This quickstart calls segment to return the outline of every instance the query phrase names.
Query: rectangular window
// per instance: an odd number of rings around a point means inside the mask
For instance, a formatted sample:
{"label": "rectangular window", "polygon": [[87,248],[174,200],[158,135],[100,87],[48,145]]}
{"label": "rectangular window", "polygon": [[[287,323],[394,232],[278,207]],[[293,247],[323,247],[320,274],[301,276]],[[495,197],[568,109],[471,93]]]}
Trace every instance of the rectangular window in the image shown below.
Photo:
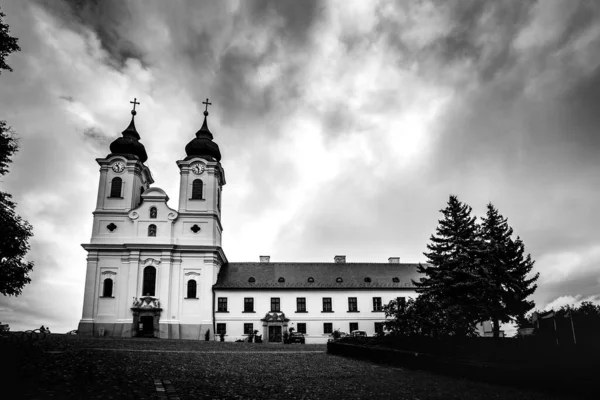
{"label": "rectangular window", "polygon": [[405,307],[406,301],[405,297],[398,297],[397,300],[397,304],[399,309],[403,309]]}
{"label": "rectangular window", "polygon": [[348,311],[351,312],[356,312],[358,311],[357,302],[357,298],[355,297],[349,297],[348,300]]}
{"label": "rectangular window", "polygon": [[374,323],[375,333],[378,334],[382,334],[383,332],[384,324],[381,322],[376,322]]}
{"label": "rectangular window", "polygon": [[354,331],[359,329],[358,327],[358,323],[356,322],[352,322],[350,323],[349,324],[349,331],[350,333]]}
{"label": "rectangular window", "polygon": [[220,312],[227,312],[227,298],[225,297],[219,297],[218,300],[218,307],[217,311]]}
{"label": "rectangular window", "polygon": [[253,323],[244,323],[244,334],[252,334],[253,332]]}
{"label": "rectangular window", "polygon": [[332,300],[333,299],[324,297],[323,300],[323,312],[332,312]]}
{"label": "rectangular window", "polygon": [[271,312],[280,312],[280,298],[271,298]]}
{"label": "rectangular window", "polygon": [[300,297],[298,297],[297,300],[297,312],[306,312],[306,298]]}
{"label": "rectangular window", "polygon": [[326,334],[332,334],[333,332],[332,323],[324,323],[323,326],[323,332]]}
{"label": "rectangular window", "polygon": [[244,298],[244,312],[254,312],[254,299],[252,298]]}
{"label": "rectangular window", "polygon": [[373,297],[373,311],[381,311],[382,309],[382,301],[381,297]]}
{"label": "rectangular window", "polygon": [[216,331],[217,335],[222,334],[226,334],[226,324],[224,323],[217,323],[217,329],[216,327],[217,333]]}
{"label": "rectangular window", "polygon": [[298,323],[297,326],[298,332],[301,333],[306,334],[306,323]]}

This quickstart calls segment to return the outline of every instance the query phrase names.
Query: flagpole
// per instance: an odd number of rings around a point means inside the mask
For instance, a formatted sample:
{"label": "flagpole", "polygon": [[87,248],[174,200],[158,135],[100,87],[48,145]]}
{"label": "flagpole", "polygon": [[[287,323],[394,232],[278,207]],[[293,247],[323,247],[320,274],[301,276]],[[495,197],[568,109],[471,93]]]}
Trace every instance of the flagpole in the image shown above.
{"label": "flagpole", "polygon": [[571,322],[573,335],[574,344],[576,344],[576,337],[574,328],[573,317],[573,313],[571,310],[570,315]]}
{"label": "flagpole", "polygon": [[556,313],[554,313],[553,317],[555,332],[556,340],[556,344],[559,345],[559,341],[557,329],[556,322]]}

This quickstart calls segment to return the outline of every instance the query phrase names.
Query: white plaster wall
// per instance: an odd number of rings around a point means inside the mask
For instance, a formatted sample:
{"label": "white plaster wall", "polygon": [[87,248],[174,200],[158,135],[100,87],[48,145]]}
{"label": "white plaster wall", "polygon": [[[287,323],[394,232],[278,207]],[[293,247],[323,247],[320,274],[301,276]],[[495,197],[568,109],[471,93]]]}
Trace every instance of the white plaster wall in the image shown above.
{"label": "white plaster wall", "polygon": [[[244,323],[254,323],[253,328],[258,329],[261,335],[263,329],[261,320],[270,309],[271,297],[280,297],[280,310],[289,318],[288,327],[296,327],[297,322],[303,322],[307,324],[306,343],[325,343],[330,335],[323,333],[323,323],[328,322],[333,323],[333,330],[338,329],[343,332],[349,333],[349,322],[358,322],[360,330],[365,330],[369,336],[375,334],[375,322],[382,322],[385,318],[384,312],[373,312],[373,297],[381,297],[383,305],[398,297],[413,298],[417,297],[416,291],[409,289],[341,290],[257,290],[253,291],[231,290],[216,290],[215,295],[215,323],[227,323],[227,340],[232,341],[244,337],[243,329]],[[243,313],[244,297],[254,297],[254,313]],[[226,297],[228,301],[228,313],[216,312],[218,304],[218,297]],[[306,297],[306,313],[296,313],[296,301],[298,297]],[[322,301],[324,297],[332,297],[332,312],[322,312]],[[357,297],[358,312],[348,312],[348,297]]]}

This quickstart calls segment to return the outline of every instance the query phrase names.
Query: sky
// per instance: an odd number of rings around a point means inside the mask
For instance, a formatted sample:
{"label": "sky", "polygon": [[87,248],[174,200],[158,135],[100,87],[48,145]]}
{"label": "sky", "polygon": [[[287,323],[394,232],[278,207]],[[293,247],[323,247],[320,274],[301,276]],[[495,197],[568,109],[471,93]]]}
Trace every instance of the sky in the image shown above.
{"label": "sky", "polygon": [[451,193],[472,207],[474,215],[484,216],[486,204],[492,201],[523,241],[540,275],[533,299],[540,311],[590,300],[600,304],[600,156],[600,3],[592,0],[486,1],[171,1],[0,0],[0,7],[22,50],[5,59],[14,71],[0,74],[0,116],[19,135],[20,147],[9,172],[0,182],[0,189],[13,195],[19,214],[34,226],[28,258],[35,263],[31,282],[19,297],[0,297],[0,320],[13,330],[34,329],[44,324],[57,333],[76,329],[82,312],[87,254],[80,245],[90,240],[99,174],[97,159],[110,153],[108,146],[129,125],[132,98],[138,99],[136,126],[149,157],[147,162],[156,183],[170,195],[169,205],[176,209],[179,177],[176,161],[185,157],[184,148],[202,124],[205,98],[210,98],[208,124],[220,148],[227,182],[222,197],[223,248],[229,261],[258,261],[259,255],[270,255],[272,261],[333,261],[334,255],[346,255],[348,262],[383,262],[395,255],[403,262],[426,262],[424,252]]}

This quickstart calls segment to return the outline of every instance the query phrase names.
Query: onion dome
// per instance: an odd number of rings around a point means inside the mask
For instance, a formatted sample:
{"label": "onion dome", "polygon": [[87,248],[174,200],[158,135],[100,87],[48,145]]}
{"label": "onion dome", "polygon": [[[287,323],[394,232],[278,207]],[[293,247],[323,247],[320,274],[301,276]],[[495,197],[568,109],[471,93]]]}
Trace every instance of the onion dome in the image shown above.
{"label": "onion dome", "polygon": [[[196,138],[191,141],[186,145],[185,150],[187,155],[186,159],[194,157],[199,157],[211,161],[221,161],[221,154],[218,145],[212,140],[213,136],[207,125],[207,117],[209,114],[206,109],[204,112],[204,121],[201,129],[196,132]],[[205,104],[209,105],[208,100]]]}
{"label": "onion dome", "polygon": [[122,133],[122,137],[118,138],[110,144],[111,155],[122,155],[130,159],[139,159],[143,164],[148,158],[144,145],[139,142],[140,136],[135,128],[134,119],[136,114],[135,107],[135,100],[134,98],[134,110],[131,111],[132,119],[129,125]]}

